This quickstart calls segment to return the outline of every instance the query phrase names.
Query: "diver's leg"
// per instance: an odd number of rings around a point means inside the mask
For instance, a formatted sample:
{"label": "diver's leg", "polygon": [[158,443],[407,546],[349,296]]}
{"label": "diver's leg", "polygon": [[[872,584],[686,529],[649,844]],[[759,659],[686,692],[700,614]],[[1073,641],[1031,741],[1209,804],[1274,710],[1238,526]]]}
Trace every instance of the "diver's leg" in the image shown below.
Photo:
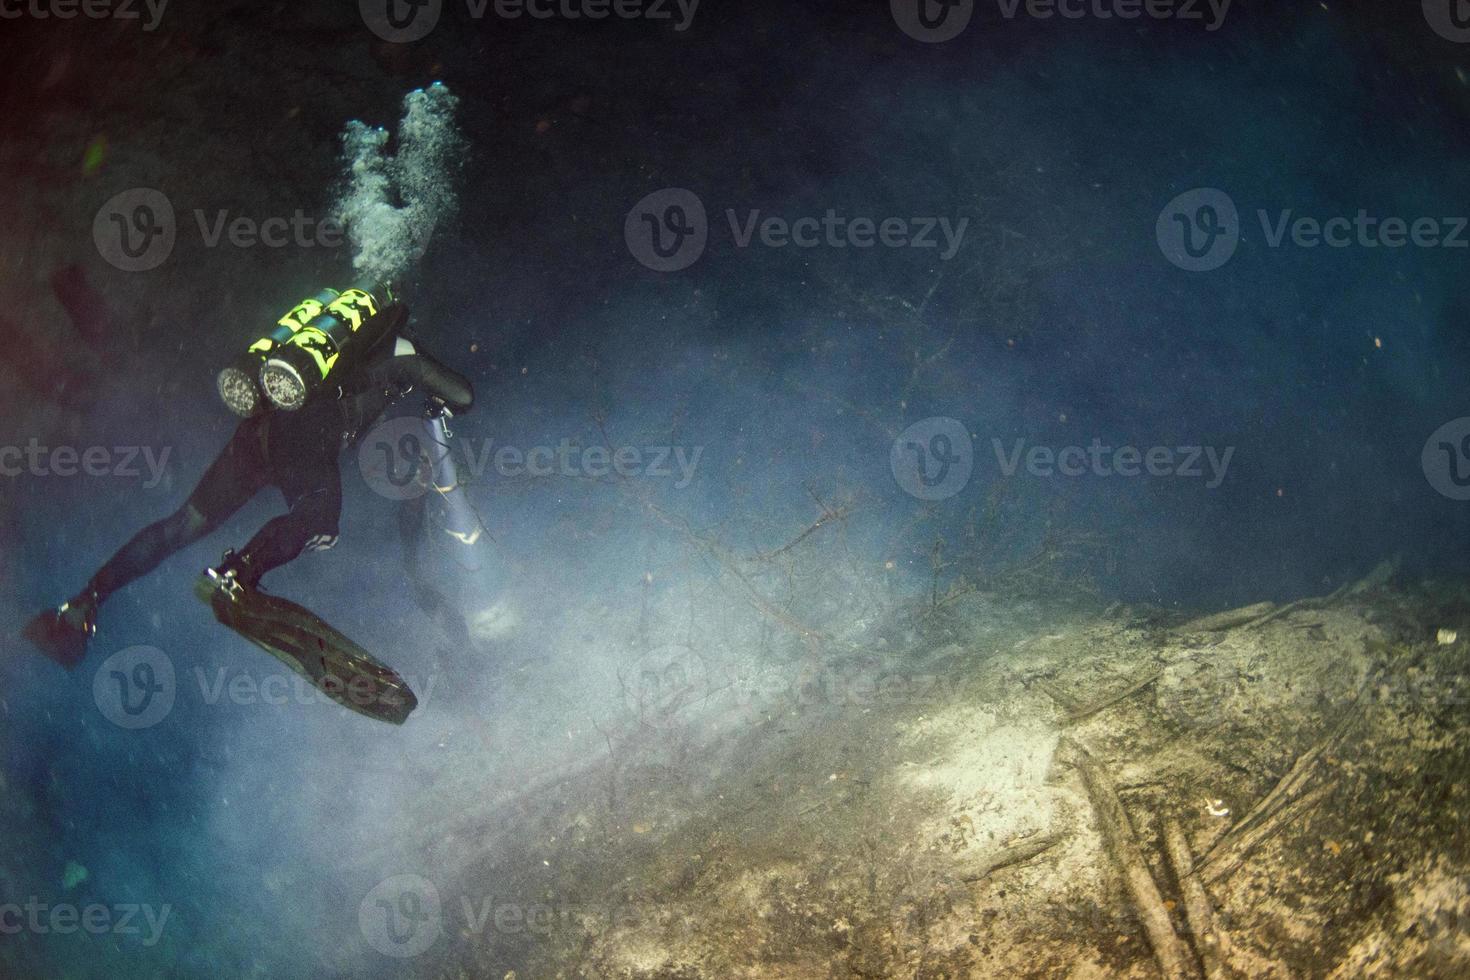
{"label": "diver's leg", "polygon": [[210,466],[184,505],[177,512],[141,530],[95,573],[83,590],[58,608],[42,612],[27,624],[24,635],[51,657],[69,668],[84,659],[88,639],[94,634],[99,606],[112,594],[156,567],[161,561],[215,529],[265,485],[269,477],[262,444],[262,420],[254,419],[242,422],[223,451]]}
{"label": "diver's leg", "polygon": [[452,605],[444,594],[432,585],[420,562],[420,552],[424,530],[428,524],[427,508],[428,494],[402,502],[399,509],[398,524],[406,575],[416,602],[423,611],[435,620],[461,649],[469,645],[469,631],[463,615]]}
{"label": "diver's leg", "polygon": [[241,586],[254,587],[263,575],[293,560],[306,550],[326,550],[335,545],[338,537],[342,497],[340,472],[334,456],[328,465],[315,466],[307,473],[294,473],[283,490],[290,507],[289,512],[267,522],[243,549],[227,558],[218,571],[222,575],[232,573]]}
{"label": "diver's leg", "polygon": [[269,477],[261,443],[260,418],[242,422],[229,443],[211,465],[185,503],[174,513],[142,530],[117,552],[93,577],[87,587],[99,604],[112,594],[150,571],[168,557],[214,531],[265,486]]}

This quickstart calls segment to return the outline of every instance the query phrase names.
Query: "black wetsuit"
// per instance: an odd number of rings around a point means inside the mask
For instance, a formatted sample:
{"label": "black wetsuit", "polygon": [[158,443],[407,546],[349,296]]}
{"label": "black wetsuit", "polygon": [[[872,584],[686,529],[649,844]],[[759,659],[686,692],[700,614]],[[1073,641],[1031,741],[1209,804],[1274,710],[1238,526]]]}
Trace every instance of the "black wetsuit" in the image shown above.
{"label": "black wetsuit", "polygon": [[438,401],[458,415],[472,407],[473,393],[469,381],[397,337],[389,335],[364,362],[348,372],[336,387],[317,393],[297,412],[273,411],[244,420],[179,511],[143,529],[97,572],[88,586],[98,602],[150,571],[172,554],[213,532],[263,488],[274,486],[282,493],[289,511],[267,522],[234,559],[240,580],[251,585],[269,571],[293,560],[305,550],[322,550],[336,544],[342,499],[340,453],[360,439],[389,406],[412,391]]}

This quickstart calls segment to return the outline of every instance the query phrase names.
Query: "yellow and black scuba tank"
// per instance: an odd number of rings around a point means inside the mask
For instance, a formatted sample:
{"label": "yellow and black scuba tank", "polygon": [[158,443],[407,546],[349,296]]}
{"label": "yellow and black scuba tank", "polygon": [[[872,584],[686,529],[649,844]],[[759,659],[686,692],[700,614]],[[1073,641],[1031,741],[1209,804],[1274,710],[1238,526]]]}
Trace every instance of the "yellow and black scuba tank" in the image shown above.
{"label": "yellow and black scuba tank", "polygon": [[280,345],[289,341],[296,333],[321,314],[340,294],[335,290],[328,289],[299,303],[281,318],[272,332],[254,342],[217,376],[217,387],[223,401],[235,413],[243,417],[250,417],[266,407],[260,384],[260,372],[265,363],[266,355]]}
{"label": "yellow and black scuba tank", "polygon": [[278,321],[273,331],[257,340],[217,376],[217,387],[225,405],[245,418],[271,407],[292,411],[300,408],[313,392],[324,386],[343,358],[371,350],[391,326],[391,319],[375,315],[393,298],[390,288],[369,283],[341,291],[328,289],[299,303]]}

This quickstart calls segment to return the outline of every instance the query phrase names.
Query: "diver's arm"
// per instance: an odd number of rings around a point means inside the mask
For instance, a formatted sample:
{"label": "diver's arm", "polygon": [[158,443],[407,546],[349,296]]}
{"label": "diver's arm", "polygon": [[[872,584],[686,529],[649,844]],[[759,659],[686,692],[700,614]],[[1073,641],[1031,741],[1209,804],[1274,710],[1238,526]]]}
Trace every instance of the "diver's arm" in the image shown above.
{"label": "diver's arm", "polygon": [[473,405],[473,388],[467,379],[430,356],[402,336],[395,338],[393,354],[374,368],[372,373],[386,386],[405,392],[411,389],[418,389],[444,405],[456,415],[466,413]]}
{"label": "diver's arm", "polygon": [[455,414],[463,414],[473,408],[474,396],[472,385],[465,377],[432,359],[421,355],[422,372],[424,389]]}

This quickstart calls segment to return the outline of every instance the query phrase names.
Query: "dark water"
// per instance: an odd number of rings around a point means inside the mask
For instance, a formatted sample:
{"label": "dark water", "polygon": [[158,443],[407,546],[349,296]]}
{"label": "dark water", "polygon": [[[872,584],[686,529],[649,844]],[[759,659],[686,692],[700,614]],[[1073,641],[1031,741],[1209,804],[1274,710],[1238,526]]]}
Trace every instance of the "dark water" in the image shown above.
{"label": "dark water", "polygon": [[[1,327],[14,352],[0,366],[0,444],[143,448],[131,472],[89,477],[22,471],[0,485],[4,663],[0,956],[9,977],[435,975],[436,953],[402,963],[375,953],[358,916],[364,894],[392,873],[455,877],[474,862],[425,840],[447,811],[473,817],[476,783],[529,783],[572,751],[601,751],[586,722],[621,704],[605,685],[627,637],[722,637],[739,656],[790,656],[766,650],[720,555],[777,553],[827,512],[844,511],[840,556],[825,525],[756,591],[810,626],[832,633],[938,590],[1005,581],[1008,569],[1048,553],[1040,595],[1199,609],[1327,593],[1396,554],[1408,576],[1463,574],[1470,513],[1457,495],[1466,449],[1469,42],[1440,34],[1418,6],[1231,5],[1220,20],[1011,17],[983,4],[964,33],[942,44],[916,41],[879,5],[705,4],[679,21],[475,18],[451,3],[428,38],[405,45],[379,40],[349,6],[224,4],[142,20],[7,18],[1,154],[14,178],[0,208]],[[206,246],[192,212],[268,217],[329,209],[346,119],[393,126],[404,92],[440,78],[456,92],[471,153],[457,179],[461,205],[404,286],[424,344],[475,382],[479,405],[453,424],[461,453],[568,445],[558,472],[543,477],[479,466],[470,493],[490,530],[478,572],[458,571],[450,546],[429,557],[443,589],[479,630],[474,652],[456,648],[407,597],[392,502],[375,493],[348,456],[342,542],[267,579],[433,689],[404,730],[375,725],[304,694],[271,705],[248,693],[278,668],[215,623],[189,593],[192,575],[278,508],[269,497],[108,604],[90,661],[67,675],[14,637],[28,612],[64,599],[137,527],[177,507],[235,424],[211,390],[216,369],[298,298],[349,275],[346,249]],[[131,186],[162,189],[180,212],[179,244],[160,268],[126,273],[102,261],[91,224],[103,202]],[[177,674],[174,706],[159,723],[129,731],[101,713],[93,679],[105,658],[138,644],[160,650]],[[672,187],[698,198],[708,245],[686,269],[650,269],[646,220],[664,221]],[[635,451],[629,479],[603,477],[586,446]],[[745,229],[772,216],[803,229],[811,248]],[[71,931],[51,910],[92,906],[108,916]],[[1328,224],[1340,244],[1321,244],[1302,218]]]}

